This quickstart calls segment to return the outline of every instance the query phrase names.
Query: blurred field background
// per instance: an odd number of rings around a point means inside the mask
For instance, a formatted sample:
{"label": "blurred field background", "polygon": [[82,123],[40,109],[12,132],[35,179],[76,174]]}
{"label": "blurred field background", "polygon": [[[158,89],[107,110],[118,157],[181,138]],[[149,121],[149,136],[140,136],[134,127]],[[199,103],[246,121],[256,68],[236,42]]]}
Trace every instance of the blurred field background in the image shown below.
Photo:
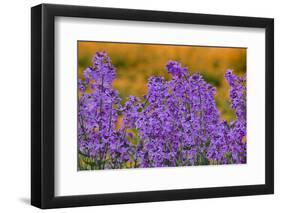
{"label": "blurred field background", "polygon": [[112,86],[118,90],[122,99],[122,104],[130,94],[142,98],[147,92],[147,81],[149,77],[153,75],[164,76],[167,80],[172,78],[165,69],[165,66],[169,60],[175,60],[180,62],[183,66],[187,66],[191,73],[197,72],[202,74],[205,80],[217,88],[216,101],[217,105],[220,110],[223,119],[229,121],[235,118],[234,112],[231,109],[228,97],[229,91],[229,87],[224,77],[225,72],[228,68],[233,70],[235,74],[242,75],[246,73],[246,48],[227,48],[192,46],[159,45],[141,44],[94,42],[78,41],[78,78],[83,78],[83,70],[92,65],[92,56],[98,51],[104,51],[110,56],[112,63],[115,67],[117,72],[117,77]]}

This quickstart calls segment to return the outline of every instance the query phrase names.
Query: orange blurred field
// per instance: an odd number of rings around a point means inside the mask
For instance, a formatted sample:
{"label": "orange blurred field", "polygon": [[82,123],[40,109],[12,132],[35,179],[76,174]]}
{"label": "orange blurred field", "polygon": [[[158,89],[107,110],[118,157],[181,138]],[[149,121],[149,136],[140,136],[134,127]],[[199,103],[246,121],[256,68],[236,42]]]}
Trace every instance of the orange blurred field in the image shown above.
{"label": "orange blurred field", "polygon": [[212,47],[190,46],[159,45],[143,44],[116,43],[96,42],[90,42],[78,41],[78,77],[83,78],[82,74],[84,69],[91,65],[91,61],[94,54],[98,51],[104,51],[110,56],[112,63],[116,68],[117,72],[117,77],[113,84],[114,88],[118,90],[122,99],[123,104],[129,95],[133,95],[141,97],[147,92],[147,79],[152,75],[160,75],[168,79],[172,78],[165,69],[165,66],[169,60],[175,60],[180,62],[183,66],[187,66],[191,73],[198,72],[202,74],[205,80],[217,88],[216,101],[217,105],[221,112],[222,118],[229,121],[234,119],[234,114],[230,107],[228,98],[229,88],[224,76],[226,69],[233,69],[235,74],[242,75],[246,73],[246,48],[224,48]]}

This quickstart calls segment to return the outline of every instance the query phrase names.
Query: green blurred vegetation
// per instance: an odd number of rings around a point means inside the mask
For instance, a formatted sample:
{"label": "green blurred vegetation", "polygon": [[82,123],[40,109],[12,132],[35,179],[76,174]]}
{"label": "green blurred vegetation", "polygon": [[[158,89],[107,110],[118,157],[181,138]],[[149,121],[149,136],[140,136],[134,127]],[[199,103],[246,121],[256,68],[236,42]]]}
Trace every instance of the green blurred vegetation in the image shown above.
{"label": "green blurred vegetation", "polygon": [[205,80],[217,88],[216,101],[217,105],[220,110],[223,119],[230,121],[236,117],[230,107],[228,96],[229,94],[229,87],[224,77],[225,72],[228,68],[233,70],[235,74],[242,75],[246,73],[246,48],[222,48],[214,47],[192,46],[159,45],[143,44],[116,43],[96,42],[90,42],[78,41],[78,77],[83,78],[82,74],[84,69],[92,65],[92,56],[98,51],[104,51],[110,56],[112,63],[116,68],[117,72],[117,77],[113,84],[114,88],[118,90],[122,99],[123,104],[129,95],[134,95],[142,98],[147,92],[147,79],[152,75],[164,76],[167,80],[172,78],[165,69],[165,66],[169,60],[175,60],[180,62],[183,66],[187,66],[191,73],[198,72],[202,74]]}

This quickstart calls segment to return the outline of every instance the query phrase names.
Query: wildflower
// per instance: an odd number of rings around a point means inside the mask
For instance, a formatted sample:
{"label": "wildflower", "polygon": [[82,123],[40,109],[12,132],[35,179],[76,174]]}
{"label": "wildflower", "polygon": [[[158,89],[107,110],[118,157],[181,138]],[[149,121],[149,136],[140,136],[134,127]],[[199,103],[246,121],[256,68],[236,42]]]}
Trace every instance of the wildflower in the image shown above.
{"label": "wildflower", "polygon": [[[229,123],[222,120],[214,98],[216,89],[204,80],[203,76],[197,73],[189,74],[187,68],[182,67],[180,63],[170,60],[166,66],[167,72],[172,75],[172,80],[167,81],[162,77],[151,76],[148,81],[148,93],[144,96],[145,100],[141,101],[138,97],[129,96],[123,107],[117,90],[113,90],[112,83],[116,76],[116,72],[108,56],[103,52],[97,52],[93,58],[93,65],[85,70],[83,79],[78,80],[79,97],[78,102],[78,142],[79,152],[90,158],[92,162],[91,169],[108,169],[133,167],[154,167],[181,166],[217,164],[246,163],[246,78],[234,75],[230,69],[226,71],[225,77],[230,86],[230,98],[231,106],[236,114],[236,119]],[[122,123],[120,128],[116,127],[118,116],[122,116]]]}

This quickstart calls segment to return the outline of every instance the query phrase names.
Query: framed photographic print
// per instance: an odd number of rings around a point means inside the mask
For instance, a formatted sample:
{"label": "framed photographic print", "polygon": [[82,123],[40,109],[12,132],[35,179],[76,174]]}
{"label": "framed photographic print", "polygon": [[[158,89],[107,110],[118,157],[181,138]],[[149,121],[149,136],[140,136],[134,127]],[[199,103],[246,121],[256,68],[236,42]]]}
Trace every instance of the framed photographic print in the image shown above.
{"label": "framed photographic print", "polygon": [[274,19],[248,17],[107,8],[43,4],[31,8],[31,57],[32,107],[31,204],[40,208],[52,208],[97,205],[146,202],[267,194],[272,194],[274,190],[274,27]]}

